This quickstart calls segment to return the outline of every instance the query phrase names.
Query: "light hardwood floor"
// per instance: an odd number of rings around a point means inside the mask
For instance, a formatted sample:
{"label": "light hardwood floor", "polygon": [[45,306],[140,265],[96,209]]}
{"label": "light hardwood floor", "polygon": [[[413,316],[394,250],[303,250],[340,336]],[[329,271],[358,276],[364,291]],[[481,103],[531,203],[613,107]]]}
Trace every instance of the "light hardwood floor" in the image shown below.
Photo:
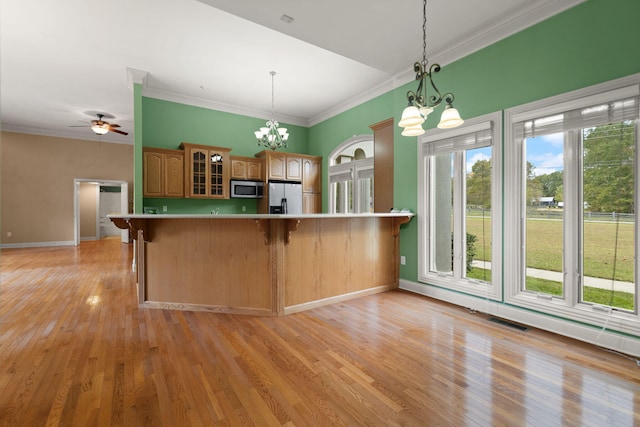
{"label": "light hardwood floor", "polygon": [[486,316],[398,290],[276,318],[137,308],[130,247],[115,240],[82,243],[79,248],[4,249],[0,256],[0,426],[78,425],[163,426],[257,425],[314,426],[334,425],[357,426],[450,426],[553,425],[622,426],[640,425],[640,371],[635,362],[592,346],[536,330],[523,332],[487,320]]}

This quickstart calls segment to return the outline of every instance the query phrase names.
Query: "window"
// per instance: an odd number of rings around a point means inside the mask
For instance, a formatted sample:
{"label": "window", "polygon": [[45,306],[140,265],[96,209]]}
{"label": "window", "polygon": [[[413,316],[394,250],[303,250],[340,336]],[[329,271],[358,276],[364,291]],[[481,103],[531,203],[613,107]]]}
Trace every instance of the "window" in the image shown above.
{"label": "window", "polygon": [[506,175],[514,178],[505,182],[505,246],[505,280],[508,302],[591,323],[608,321],[610,314],[619,319],[637,319],[638,226],[635,211],[638,199],[638,159],[639,75],[628,78],[536,102],[505,111]]}
{"label": "window", "polygon": [[419,281],[493,299],[501,299],[501,258],[500,254],[501,230],[501,148],[500,137],[502,125],[500,112],[468,120],[463,126],[449,130],[432,129],[419,139],[419,249]]}
{"label": "window", "polygon": [[373,137],[369,135],[363,135],[354,137],[346,141],[334,150],[329,157],[329,213],[368,213],[373,212],[374,165],[373,161],[374,151]]}

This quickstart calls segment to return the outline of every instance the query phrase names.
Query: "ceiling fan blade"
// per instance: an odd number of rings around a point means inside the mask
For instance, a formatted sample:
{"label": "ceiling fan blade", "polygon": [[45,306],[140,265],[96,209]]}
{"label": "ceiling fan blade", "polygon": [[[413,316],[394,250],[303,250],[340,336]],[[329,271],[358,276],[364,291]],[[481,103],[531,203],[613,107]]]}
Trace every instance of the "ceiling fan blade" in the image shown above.
{"label": "ceiling fan blade", "polygon": [[117,129],[109,129],[113,132],[124,135],[128,135],[128,133],[123,131],[121,131]]}
{"label": "ceiling fan blade", "polygon": [[121,127],[119,126],[121,125],[117,124],[113,123],[115,124],[109,124],[110,127],[114,128]]}
{"label": "ceiling fan blade", "polygon": [[71,125],[67,127],[89,127],[92,125],[88,125],[88,124],[86,125]]}

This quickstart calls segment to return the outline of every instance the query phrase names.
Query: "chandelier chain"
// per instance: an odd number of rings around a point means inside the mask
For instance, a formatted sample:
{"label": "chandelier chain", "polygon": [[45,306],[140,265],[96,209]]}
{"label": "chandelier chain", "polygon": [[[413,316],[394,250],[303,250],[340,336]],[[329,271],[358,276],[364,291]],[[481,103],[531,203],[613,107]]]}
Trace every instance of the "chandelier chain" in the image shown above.
{"label": "chandelier chain", "polygon": [[274,115],[274,101],[275,97],[274,93],[274,77],[276,73],[275,71],[270,71],[271,76],[272,80],[272,98],[271,113],[271,117],[273,121]]}
{"label": "chandelier chain", "polygon": [[[443,102],[447,103],[442,114],[441,119],[436,127],[445,129],[457,127],[464,123],[457,110],[453,107],[454,97],[451,92],[441,93],[436,86],[433,80],[434,74],[439,72],[441,68],[439,64],[435,63],[428,67],[428,62],[426,54],[426,34],[427,16],[426,12],[427,4],[427,0],[423,0],[423,17],[422,28],[423,54],[422,61],[415,61],[413,69],[416,74],[416,79],[419,83],[416,91],[408,90],[407,95],[408,106],[403,111],[401,119],[398,124],[403,129],[402,136],[418,136],[424,134],[425,130],[422,126],[430,113]],[[429,97],[427,93],[427,85],[430,85],[435,93]]]}
{"label": "chandelier chain", "polygon": [[271,118],[266,122],[266,126],[259,128],[259,130],[254,132],[258,145],[266,147],[272,150],[287,146],[287,140],[289,136],[285,127],[280,128],[278,121],[275,120],[275,77],[276,71],[269,71],[272,79],[271,106]]}
{"label": "chandelier chain", "polygon": [[422,63],[424,68],[426,69],[427,64],[426,53],[426,27],[427,19],[426,10],[427,0],[423,0],[423,24],[422,28],[423,32],[423,58]]}

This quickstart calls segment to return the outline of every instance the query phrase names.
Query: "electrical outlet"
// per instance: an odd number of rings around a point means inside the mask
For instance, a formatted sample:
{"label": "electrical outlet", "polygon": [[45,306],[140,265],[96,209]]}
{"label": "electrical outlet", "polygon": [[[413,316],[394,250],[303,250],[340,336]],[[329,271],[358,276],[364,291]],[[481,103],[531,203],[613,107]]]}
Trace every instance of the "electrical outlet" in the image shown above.
{"label": "electrical outlet", "polygon": [[406,265],[406,257],[404,256],[400,256],[400,261],[401,265]]}
{"label": "electrical outlet", "polygon": [[168,210],[166,205],[164,205],[163,208],[163,212],[167,212],[167,210]]}
{"label": "electrical outlet", "polygon": [[246,212],[246,206],[243,205],[242,208],[242,212]]}
{"label": "electrical outlet", "polygon": [[7,237],[12,237],[12,232],[8,231],[10,232],[7,232]]}

